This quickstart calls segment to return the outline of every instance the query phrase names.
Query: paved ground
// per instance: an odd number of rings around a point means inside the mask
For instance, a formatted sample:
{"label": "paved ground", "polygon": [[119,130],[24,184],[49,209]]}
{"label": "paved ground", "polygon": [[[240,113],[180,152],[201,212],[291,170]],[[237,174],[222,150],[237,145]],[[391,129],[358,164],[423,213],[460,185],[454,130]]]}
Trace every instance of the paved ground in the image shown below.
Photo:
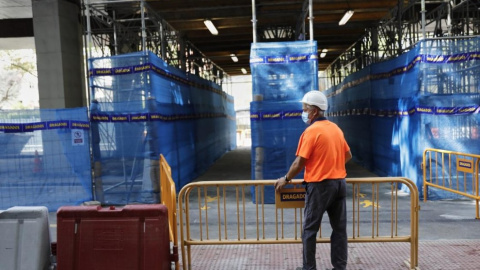
{"label": "paved ground", "polygon": [[[202,269],[223,270],[227,269],[246,270],[280,270],[292,270],[301,265],[301,245],[243,245],[241,246],[201,246],[192,248],[192,269]],[[480,240],[438,240],[434,241],[419,241],[419,270],[458,270],[462,269],[475,270],[480,269]],[[408,269],[407,263],[409,256],[409,245],[405,243],[356,243],[349,246],[348,270],[367,270],[371,269],[382,270],[403,270]],[[329,244],[317,244],[317,269],[322,270],[331,268],[329,260]]]}

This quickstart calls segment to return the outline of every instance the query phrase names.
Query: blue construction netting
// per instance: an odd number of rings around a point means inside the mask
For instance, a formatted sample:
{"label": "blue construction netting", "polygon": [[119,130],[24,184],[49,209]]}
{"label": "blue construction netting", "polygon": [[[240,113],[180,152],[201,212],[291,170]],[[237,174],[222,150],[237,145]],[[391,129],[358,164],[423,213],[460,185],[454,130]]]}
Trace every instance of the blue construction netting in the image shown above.
{"label": "blue construction netting", "polygon": [[[302,107],[300,101],[305,93],[318,88],[318,69],[317,46],[316,41],[299,41],[291,42],[252,43],[250,61],[252,76],[252,86],[253,100],[250,104],[252,147],[251,169],[252,179],[275,179],[284,175],[288,170],[295,157],[296,150],[300,136],[306,126],[301,119]],[[265,203],[273,203],[275,199],[273,187],[265,187]],[[303,172],[296,177],[303,178]]]}
{"label": "blue construction netting", "polygon": [[76,204],[92,200],[92,186],[89,133],[89,122],[86,108],[76,108],[74,109],[54,109],[7,111],[0,111],[0,181],[0,209],[6,209],[13,206],[46,206],[52,211],[63,205]]}
{"label": "blue construction netting", "polygon": [[92,145],[97,199],[107,204],[125,204],[131,202],[153,203],[158,201],[158,159],[160,154],[164,155],[172,170],[172,175],[178,190],[201,174],[226,152],[236,148],[236,130],[233,98],[221,90],[221,86],[169,66],[162,60],[150,52],[140,52],[104,58],[89,59],[90,71],[92,136]]}
{"label": "blue construction netting", "polygon": [[[413,180],[421,190],[423,181],[421,167],[423,151],[427,148],[434,148],[473,154],[480,154],[479,117],[478,110],[480,102],[480,38],[469,38],[467,39],[439,39],[422,41],[409,51],[394,59],[373,65],[349,76],[340,84],[326,91],[330,105],[327,116],[342,128],[356,161],[381,176],[404,176]],[[453,198],[458,196],[436,189],[429,189],[429,199]],[[471,192],[471,184],[467,192]]]}

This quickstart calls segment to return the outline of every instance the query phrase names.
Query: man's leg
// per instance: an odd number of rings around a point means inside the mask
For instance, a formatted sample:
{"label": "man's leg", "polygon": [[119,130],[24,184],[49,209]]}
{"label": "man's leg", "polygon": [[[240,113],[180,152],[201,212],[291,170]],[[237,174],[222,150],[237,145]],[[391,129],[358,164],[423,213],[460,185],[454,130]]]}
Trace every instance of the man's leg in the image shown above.
{"label": "man's leg", "polygon": [[344,270],[346,269],[348,254],[348,241],[346,225],[346,180],[336,180],[338,185],[337,197],[331,204],[327,209],[332,229],[331,240],[331,262],[335,270]]}
{"label": "man's leg", "polygon": [[303,249],[303,270],[316,270],[316,264],[315,256],[316,250],[316,237],[324,214],[327,206],[332,197],[332,185],[326,181],[317,183],[308,183],[306,187],[306,196],[304,214],[304,224],[302,237]]}

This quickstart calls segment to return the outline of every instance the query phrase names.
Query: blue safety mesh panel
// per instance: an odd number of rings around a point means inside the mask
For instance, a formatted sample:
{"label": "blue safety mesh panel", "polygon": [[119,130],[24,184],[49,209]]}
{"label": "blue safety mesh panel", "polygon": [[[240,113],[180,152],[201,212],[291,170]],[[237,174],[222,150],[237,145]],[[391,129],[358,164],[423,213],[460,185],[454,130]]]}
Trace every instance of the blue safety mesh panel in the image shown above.
{"label": "blue safety mesh panel", "polygon": [[[480,100],[480,38],[447,40],[429,40],[420,42],[408,52],[388,61],[375,64],[349,76],[341,84],[326,90],[330,105],[328,112],[329,119],[337,123],[344,131],[347,140],[352,149],[354,159],[367,168],[372,170],[381,176],[405,176],[413,180],[421,190],[423,180],[421,167],[423,151],[427,148],[434,148],[476,154],[480,153],[479,133],[478,128],[479,116],[478,111]],[[432,199],[457,197],[451,193],[431,188],[428,195]],[[467,193],[473,190],[471,184]]]}
{"label": "blue safety mesh panel", "polygon": [[232,97],[223,92],[220,86],[172,67],[152,53],[141,52],[104,58],[89,59],[91,72],[90,83],[92,91],[92,100],[91,111],[94,167],[97,199],[108,204],[123,204],[131,202],[153,203],[158,201],[158,159],[160,154],[164,155],[172,170],[172,175],[178,190],[201,174],[216,160],[226,152],[236,147],[235,115]]}
{"label": "blue safety mesh panel", "polygon": [[[306,41],[292,42],[253,43],[251,48],[250,63],[251,64],[253,101],[250,105],[251,121],[252,151],[251,166],[252,179],[275,179],[285,175],[294,159],[299,138],[306,126],[301,119],[302,105],[300,101],[305,93],[318,88],[318,70],[317,47],[316,42]],[[273,203],[275,199],[273,187],[266,187],[265,194],[265,203]],[[303,172],[296,177],[303,178]]]}
{"label": "blue safety mesh panel", "polygon": [[10,111],[0,111],[0,181],[0,209],[6,209],[13,206],[46,206],[52,211],[63,205],[77,204],[92,200],[92,189],[89,134],[89,124],[86,108],[76,108],[74,109],[53,109]]}
{"label": "blue safety mesh panel", "polygon": [[317,46],[316,41],[298,41],[294,42],[284,42],[252,43],[251,48],[250,60],[252,77],[252,92],[254,101],[297,101],[301,99],[305,93],[311,90],[318,89],[318,69]]}

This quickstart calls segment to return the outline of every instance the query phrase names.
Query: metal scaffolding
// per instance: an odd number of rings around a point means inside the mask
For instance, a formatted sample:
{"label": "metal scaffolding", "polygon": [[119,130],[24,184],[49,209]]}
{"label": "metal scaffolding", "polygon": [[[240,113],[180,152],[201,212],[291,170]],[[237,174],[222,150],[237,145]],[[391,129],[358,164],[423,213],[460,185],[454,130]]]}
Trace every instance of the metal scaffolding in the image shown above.
{"label": "metal scaffolding", "polygon": [[186,72],[214,82],[220,85],[228,80],[228,75],[219,66],[214,63],[191,43],[181,37],[181,33],[176,30],[169,24],[143,0],[127,1],[116,1],[82,0],[82,17],[84,21],[87,57],[102,57],[141,51],[151,51],[161,58],[170,65]]}
{"label": "metal scaffolding", "polygon": [[[470,36],[480,35],[480,2],[476,0],[429,1],[421,0],[411,0],[405,1],[399,0],[397,6],[391,10],[387,16],[381,20],[378,26],[366,30],[365,35],[342,54],[326,69],[327,88],[340,83],[347,76],[372,64],[392,58],[410,50],[410,48],[423,39],[438,38],[448,39],[453,37]],[[423,6],[429,11],[424,11]]]}

